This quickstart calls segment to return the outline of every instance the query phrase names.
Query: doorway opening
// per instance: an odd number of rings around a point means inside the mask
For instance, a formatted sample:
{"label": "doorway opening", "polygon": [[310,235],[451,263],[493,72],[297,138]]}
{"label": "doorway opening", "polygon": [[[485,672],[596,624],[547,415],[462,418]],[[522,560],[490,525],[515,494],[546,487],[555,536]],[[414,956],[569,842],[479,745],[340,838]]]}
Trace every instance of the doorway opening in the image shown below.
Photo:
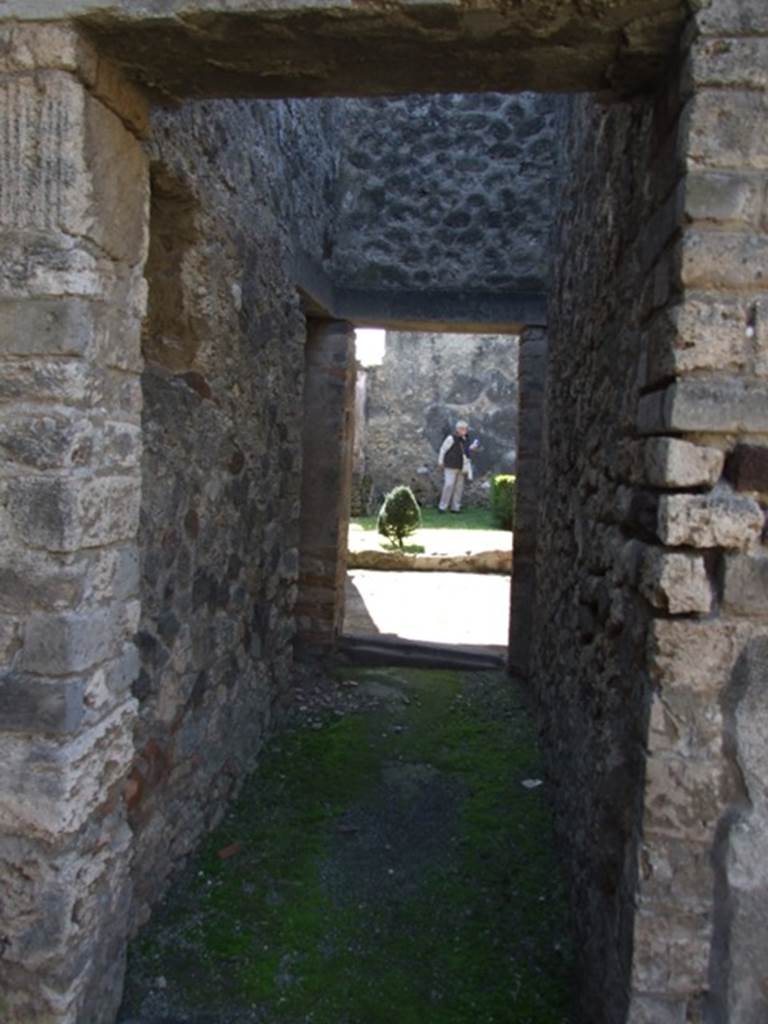
{"label": "doorway opening", "polygon": [[[384,652],[396,648],[438,658],[487,657],[502,663],[506,656],[509,622],[513,495],[517,455],[518,337],[513,334],[362,330],[356,332],[356,380],[350,521],[348,540],[343,643],[370,651],[373,643]],[[419,508],[409,534],[399,539],[382,533],[381,511],[389,494],[405,486]],[[460,472],[447,474],[439,462],[450,463],[457,424],[467,422],[467,437],[453,449],[466,447],[468,460]],[[445,481],[457,483],[448,502],[443,501]]]}

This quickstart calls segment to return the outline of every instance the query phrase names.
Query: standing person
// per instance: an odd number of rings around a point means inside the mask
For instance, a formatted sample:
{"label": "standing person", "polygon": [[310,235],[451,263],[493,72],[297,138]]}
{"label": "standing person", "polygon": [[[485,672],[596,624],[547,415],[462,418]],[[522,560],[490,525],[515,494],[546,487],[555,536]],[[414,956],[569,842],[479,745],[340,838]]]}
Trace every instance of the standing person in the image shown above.
{"label": "standing person", "polygon": [[470,445],[468,436],[469,426],[465,420],[458,420],[454,432],[445,438],[438,453],[438,465],[444,471],[444,482],[438,508],[439,512],[446,512],[450,506],[450,511],[456,513],[460,512],[465,479],[471,479],[472,470],[469,453],[477,447],[478,441],[473,441]]}

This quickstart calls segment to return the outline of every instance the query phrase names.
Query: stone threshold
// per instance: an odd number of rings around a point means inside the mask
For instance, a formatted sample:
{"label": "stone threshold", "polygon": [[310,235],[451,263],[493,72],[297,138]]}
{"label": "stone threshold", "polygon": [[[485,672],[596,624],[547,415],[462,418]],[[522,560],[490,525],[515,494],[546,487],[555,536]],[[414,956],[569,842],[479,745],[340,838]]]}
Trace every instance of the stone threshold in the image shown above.
{"label": "stone threshold", "polygon": [[379,635],[375,637],[351,634],[340,637],[334,653],[335,660],[344,663],[373,666],[397,666],[476,670],[504,670],[507,663],[506,648],[438,644],[419,641],[409,641],[395,636]]}
{"label": "stone threshold", "polygon": [[476,573],[510,574],[512,570],[512,550],[494,550],[479,552],[456,554],[414,554],[376,550],[358,550],[348,552],[347,569],[368,569],[390,571],[442,571]]}

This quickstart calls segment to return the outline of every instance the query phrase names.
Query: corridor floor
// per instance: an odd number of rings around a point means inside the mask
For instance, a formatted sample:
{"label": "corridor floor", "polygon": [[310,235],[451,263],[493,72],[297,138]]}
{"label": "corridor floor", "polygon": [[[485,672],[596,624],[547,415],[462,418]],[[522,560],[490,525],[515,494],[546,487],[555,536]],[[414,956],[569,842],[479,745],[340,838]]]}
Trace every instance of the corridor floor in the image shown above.
{"label": "corridor floor", "polygon": [[186,868],[131,950],[122,1024],[570,1024],[573,971],[564,894],[553,849],[549,812],[532,733],[518,692],[504,674],[404,669],[339,669],[325,677],[304,668],[294,688],[295,703],[282,732],[269,746],[235,807]]}

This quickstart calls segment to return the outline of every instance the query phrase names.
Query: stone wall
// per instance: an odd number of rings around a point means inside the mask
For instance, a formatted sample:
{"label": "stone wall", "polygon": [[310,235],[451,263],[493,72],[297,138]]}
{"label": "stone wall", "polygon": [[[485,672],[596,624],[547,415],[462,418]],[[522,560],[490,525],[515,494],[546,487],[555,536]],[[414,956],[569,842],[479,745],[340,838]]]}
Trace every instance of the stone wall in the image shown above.
{"label": "stone wall", "polygon": [[[135,920],[143,920],[173,867],[217,820],[245,772],[252,767],[289,680],[298,572],[305,322],[289,270],[293,246],[321,252],[333,206],[322,199],[335,178],[335,156],[324,142],[332,133],[333,109],[329,103],[222,103],[188,104],[175,113],[155,111],[152,121],[153,190],[148,263],[149,311],[144,333],[143,497],[140,534],[142,615],[138,637],[142,667],[133,692],[140,702],[135,761],[129,785],[130,820],[135,832]],[[313,161],[300,159],[312,139]]]}
{"label": "stone wall", "polygon": [[125,923],[131,898],[129,869],[131,841],[121,789],[131,762],[136,702],[129,691],[138,667],[132,638],[140,615],[136,539],[140,498],[140,330],[146,296],[142,272],[146,249],[148,174],[142,139],[148,125],[144,100],[73,31],[64,29],[9,30],[2,28],[0,50],[0,559],[0,1017],[11,1024],[111,1023],[119,1000],[125,950]]}
{"label": "stone wall", "polygon": [[660,1024],[700,1021],[752,1024],[765,1018],[766,766],[757,737],[765,722],[764,475],[768,399],[762,307],[764,301],[766,152],[756,127],[766,115],[765,76],[755,72],[755,54],[763,53],[768,22],[762,8],[721,1],[703,10],[687,38],[681,67],[654,99],[604,109],[588,98],[573,100],[561,130],[564,166],[557,249],[561,254],[551,301],[545,473],[538,516],[537,605],[531,674],[574,898],[585,977],[585,1014],[593,1022]]}
{"label": "stone wall", "polygon": [[465,489],[465,505],[488,504],[490,479],[496,473],[514,473],[516,461],[517,380],[518,338],[508,335],[463,335],[399,332],[387,332],[386,352],[382,364],[367,369],[364,435],[364,476],[370,480],[371,511],[377,510],[382,495],[398,484],[408,484],[423,505],[436,505],[443,478],[437,466],[437,453],[445,436],[459,418],[469,421],[471,437],[477,436],[482,445],[474,457],[474,481]]}
{"label": "stone wall", "polygon": [[550,96],[529,94],[485,95],[410,96],[392,99],[358,100],[348,102],[340,216],[331,265],[333,277],[347,287],[376,291],[482,292],[538,291],[546,287],[549,274],[548,238],[552,219],[552,197],[555,162],[554,115],[562,100]]}

